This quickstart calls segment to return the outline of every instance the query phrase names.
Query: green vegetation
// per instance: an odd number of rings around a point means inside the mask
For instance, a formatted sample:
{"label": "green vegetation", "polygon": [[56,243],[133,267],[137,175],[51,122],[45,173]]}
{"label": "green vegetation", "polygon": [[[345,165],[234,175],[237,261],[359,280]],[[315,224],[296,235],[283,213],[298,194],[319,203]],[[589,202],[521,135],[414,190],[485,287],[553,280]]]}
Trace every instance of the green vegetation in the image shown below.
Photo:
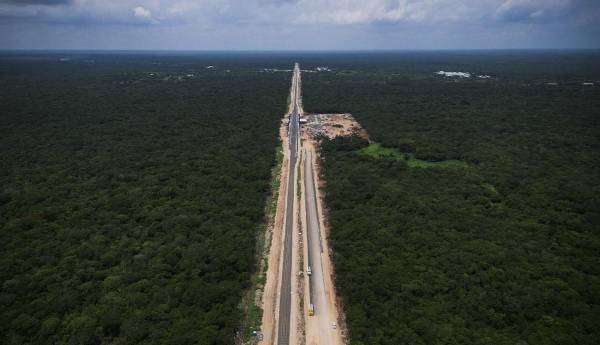
{"label": "green vegetation", "polygon": [[[0,61],[0,337],[5,344],[231,344],[257,325],[261,310],[245,301],[262,282],[257,258],[271,191],[279,122],[289,88],[290,74],[257,72],[265,68],[290,68],[297,57],[305,69],[328,65],[334,72],[302,74],[306,109],[327,112],[351,111],[380,146],[371,147],[358,137],[323,142],[322,154],[338,288],[343,299],[352,344],[595,344],[600,336],[600,234],[600,173],[598,169],[600,88],[580,86],[582,82],[600,79],[598,52],[514,52],[302,54],[293,58],[284,54],[99,54],[65,53],[2,53]],[[433,76],[436,70],[454,70],[493,75],[492,79],[459,81]]]}
{"label": "green vegetation", "polygon": [[447,160],[436,162],[431,162],[414,158],[413,154],[405,153],[401,153],[398,149],[392,148],[385,148],[377,143],[372,143],[367,146],[359,150],[358,153],[364,155],[374,158],[379,159],[383,158],[386,159],[401,160],[406,162],[409,167],[414,168],[429,168],[434,167],[445,168],[449,167],[460,168],[464,168],[468,165],[466,163],[458,160]]}
{"label": "green vegetation", "polygon": [[273,230],[275,219],[281,179],[281,172],[283,161],[283,146],[279,145],[276,152],[276,163],[271,172],[271,184],[270,189],[271,193],[268,198],[266,203],[265,210],[267,218],[264,224],[264,230],[258,233],[257,250],[257,254],[258,268],[251,278],[251,286],[245,294],[241,305],[244,316],[241,329],[241,337],[244,343],[255,343],[259,340],[253,337],[252,332],[260,330],[261,326],[263,313],[260,297],[264,291],[268,266],[268,259]]}
{"label": "green vegetation", "polygon": [[[94,54],[59,62],[61,55],[16,53],[0,56],[0,337],[5,344],[232,344],[243,320],[239,308],[243,294],[251,288],[251,276],[256,270],[257,234],[264,229],[266,201],[270,193],[271,171],[275,164],[279,125],[289,87],[290,74],[257,74],[255,65],[270,64],[265,58],[225,56]],[[257,319],[260,310],[250,309],[251,319]],[[205,65],[216,65],[209,71]]]}
{"label": "green vegetation", "polygon": [[497,189],[492,185],[488,183],[482,183],[481,186],[490,193],[493,194],[497,194]]}
{"label": "green vegetation", "polygon": [[[303,82],[304,103],[310,111],[351,112],[381,147],[355,137],[322,142],[323,166],[337,284],[344,303],[351,345],[442,344],[596,344],[600,336],[600,190],[597,158],[600,154],[600,87],[582,87],[580,80],[598,80],[600,72],[598,53],[464,53],[373,54],[370,59],[332,59],[328,65],[337,73],[304,75]],[[409,165],[411,155],[424,162],[456,160],[467,163],[468,169],[411,169]],[[495,76],[490,80],[452,80],[433,76],[435,70],[479,72]],[[560,87],[547,87],[544,82],[560,79]]]}
{"label": "green vegetation", "polygon": [[373,158],[379,159],[381,158],[399,160],[406,160],[406,158],[399,150],[391,148],[383,148],[380,144],[376,143],[371,143],[371,144],[357,151],[361,154],[369,156]]}

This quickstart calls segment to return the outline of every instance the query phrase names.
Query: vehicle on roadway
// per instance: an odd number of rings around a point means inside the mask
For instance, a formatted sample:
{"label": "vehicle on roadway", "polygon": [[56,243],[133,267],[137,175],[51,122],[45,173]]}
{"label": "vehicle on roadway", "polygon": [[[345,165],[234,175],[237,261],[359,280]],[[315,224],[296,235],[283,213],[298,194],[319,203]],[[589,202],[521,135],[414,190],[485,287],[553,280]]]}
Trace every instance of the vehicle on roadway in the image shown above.
{"label": "vehicle on roadway", "polygon": [[307,271],[307,275],[311,276],[310,275],[312,274],[311,268],[312,267],[308,266]]}
{"label": "vehicle on roadway", "polygon": [[314,305],[311,303],[309,306],[308,314],[309,316],[313,316],[314,314]]}

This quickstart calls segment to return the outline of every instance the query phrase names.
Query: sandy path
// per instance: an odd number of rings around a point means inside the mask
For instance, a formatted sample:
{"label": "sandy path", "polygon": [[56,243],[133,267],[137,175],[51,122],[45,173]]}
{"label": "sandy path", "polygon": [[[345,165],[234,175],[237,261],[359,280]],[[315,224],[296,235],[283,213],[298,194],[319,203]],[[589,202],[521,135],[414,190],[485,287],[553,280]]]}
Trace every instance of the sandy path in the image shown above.
{"label": "sandy path", "polygon": [[329,229],[326,225],[326,216],[324,210],[324,202],[323,195],[321,195],[319,186],[321,186],[319,167],[317,162],[318,157],[315,151],[314,147],[310,147],[313,153],[314,160],[312,165],[314,178],[315,177],[317,206],[319,215],[321,230],[321,238],[323,249],[322,262],[327,301],[329,308],[329,321],[336,322],[337,330],[333,336],[333,345],[341,345],[346,343],[345,335],[346,331],[345,318],[344,314],[340,305],[340,301],[335,288],[335,272],[333,264],[331,260],[331,256],[333,252],[329,245],[328,240]]}

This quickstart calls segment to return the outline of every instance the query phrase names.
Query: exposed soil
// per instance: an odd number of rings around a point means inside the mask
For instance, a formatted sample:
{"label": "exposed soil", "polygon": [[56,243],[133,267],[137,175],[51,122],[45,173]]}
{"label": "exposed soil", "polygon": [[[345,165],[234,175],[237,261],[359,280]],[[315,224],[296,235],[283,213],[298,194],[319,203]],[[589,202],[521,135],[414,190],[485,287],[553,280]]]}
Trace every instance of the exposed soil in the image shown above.
{"label": "exposed soil", "polygon": [[[308,316],[308,308],[304,297],[309,287],[305,285],[306,281],[301,273],[292,275],[292,323],[296,325],[291,331],[291,344],[299,345],[306,344],[320,344],[319,339],[331,339],[327,344],[344,345],[346,330],[342,311],[335,290],[333,265],[330,258],[332,253],[327,240],[328,232],[326,214],[320,190],[324,182],[319,180],[318,167],[319,158],[314,158],[312,166],[317,188],[317,201],[323,249],[322,261],[327,302],[327,316],[320,318]],[[262,327],[263,339],[258,344],[271,345],[276,344],[277,304],[279,289],[283,227],[285,211],[285,201],[289,172],[289,152],[286,119],[280,127],[280,135],[283,145],[283,158],[275,219],[270,229],[270,246],[266,279],[262,301],[263,312]],[[316,135],[325,135],[330,138],[356,134],[368,140],[368,134],[350,114],[313,114],[302,116],[309,122],[301,126],[302,147],[308,149],[316,157]],[[306,235],[304,222],[305,212],[302,201],[296,198],[294,202],[299,213],[295,218],[292,253],[293,257],[292,273],[304,271],[301,255],[306,257],[306,249],[303,244]],[[336,320],[333,338],[331,338],[332,320]],[[299,180],[300,190],[302,190],[303,181]],[[302,174],[298,174],[299,179],[303,178]],[[326,325],[318,324],[326,321]],[[290,112],[292,106],[290,101]]]}
{"label": "exposed soil", "polygon": [[355,134],[365,139],[369,139],[368,134],[354,118],[351,114],[346,113],[344,114],[310,114],[306,116],[307,123],[304,125],[304,129],[307,133],[308,136],[313,137],[320,134],[324,134],[331,139],[340,136],[349,136]]}
{"label": "exposed soil", "polygon": [[[323,319],[335,320],[337,330],[332,340],[335,345],[347,344],[347,330],[341,300],[336,293],[335,284],[335,270],[331,259],[333,252],[328,243],[329,228],[323,190],[326,181],[321,180],[318,152],[317,148],[318,143],[314,138],[319,135],[325,135],[329,138],[334,138],[340,136],[348,136],[356,134],[368,140],[368,134],[351,114],[314,114],[305,116],[307,123],[302,125],[301,132],[303,147],[311,151],[314,158],[312,166],[315,183],[318,187],[316,191],[317,195],[317,203],[321,230],[321,237],[323,248],[322,261],[325,286],[328,302],[328,317]],[[319,344],[319,340],[328,335],[322,333],[324,329],[314,322],[323,322],[307,315],[306,332],[307,345]],[[300,211],[305,214],[304,208]]]}
{"label": "exposed soil", "polygon": [[280,135],[283,145],[282,149],[284,154],[280,178],[280,185],[274,224],[270,229],[272,234],[271,239],[266,280],[262,301],[263,310],[262,327],[263,340],[258,344],[270,345],[275,344],[276,310],[278,291],[279,272],[280,262],[280,255],[282,247],[282,232],[285,210],[285,201],[289,163],[289,155],[287,131],[287,124],[283,122],[280,131]]}
{"label": "exposed soil", "polygon": [[[319,219],[321,231],[321,242],[323,249],[321,260],[325,290],[325,294],[327,298],[327,309],[328,315],[319,317],[313,316],[307,316],[306,333],[307,345],[319,345],[322,339],[328,339],[328,344],[337,345],[341,345],[346,344],[346,334],[345,319],[335,287],[335,276],[333,264],[331,260],[332,252],[328,242],[328,233],[326,213],[324,210],[324,203],[323,194],[320,189],[323,183],[319,177],[319,168],[318,166],[319,158],[317,157],[316,142],[310,139],[303,142],[303,146],[310,151],[313,158],[312,165],[315,184],[320,187],[315,190],[317,198],[317,211],[319,215]],[[332,335],[331,331],[333,326],[330,322],[335,322],[336,328]],[[325,325],[320,325],[324,322],[328,323]],[[305,249],[304,255],[308,255]],[[304,215],[306,210],[302,210]]]}
{"label": "exposed soil", "polygon": [[[272,345],[277,343],[277,315],[279,314],[278,303],[281,280],[284,217],[286,213],[286,203],[289,169],[297,168],[289,166],[290,158],[288,130],[288,114],[292,113],[295,107],[292,98],[294,91],[294,85],[290,89],[290,97],[288,101],[288,112],[282,121],[280,129],[280,137],[282,142],[283,158],[280,181],[279,195],[276,210],[275,220],[272,230],[271,246],[268,261],[268,267],[265,286],[265,292],[263,296],[263,312],[262,327],[263,339],[258,344]],[[295,273],[299,271],[300,254],[298,248],[301,244],[299,239],[300,235],[295,232],[299,228],[297,216],[298,204],[298,198],[294,198],[294,206],[288,205],[296,210],[292,236],[292,275],[291,279],[292,289],[290,320],[291,325],[290,334],[290,345],[302,345],[304,337],[302,327],[302,314],[300,302],[298,284],[300,284],[300,279]],[[298,98],[298,111],[302,113],[302,103]],[[301,87],[298,85],[298,95]],[[296,174],[296,179],[300,178]]]}

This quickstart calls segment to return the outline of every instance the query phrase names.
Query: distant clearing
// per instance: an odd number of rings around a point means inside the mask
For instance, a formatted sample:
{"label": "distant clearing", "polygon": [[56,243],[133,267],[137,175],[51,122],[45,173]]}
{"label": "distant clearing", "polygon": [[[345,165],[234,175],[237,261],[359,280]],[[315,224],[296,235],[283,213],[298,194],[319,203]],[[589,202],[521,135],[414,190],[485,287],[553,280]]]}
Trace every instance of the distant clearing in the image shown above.
{"label": "distant clearing", "polygon": [[458,160],[446,160],[437,162],[433,162],[414,158],[413,154],[402,153],[397,149],[384,147],[377,143],[373,143],[357,151],[359,154],[369,156],[376,159],[386,159],[401,160],[405,161],[410,168],[430,168],[434,167],[447,168],[465,168],[469,166],[466,162]]}

